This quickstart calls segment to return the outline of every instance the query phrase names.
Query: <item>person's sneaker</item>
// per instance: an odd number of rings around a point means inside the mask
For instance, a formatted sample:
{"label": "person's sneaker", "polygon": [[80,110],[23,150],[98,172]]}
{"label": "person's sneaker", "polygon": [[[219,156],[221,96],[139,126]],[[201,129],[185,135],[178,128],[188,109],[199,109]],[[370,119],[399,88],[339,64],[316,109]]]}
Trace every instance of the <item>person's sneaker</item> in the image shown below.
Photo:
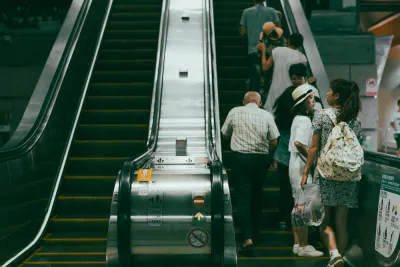
{"label": "person's sneaker", "polygon": [[299,252],[299,246],[298,245],[294,245],[292,250],[293,254],[297,256]]}
{"label": "person's sneaker", "polygon": [[340,256],[338,256],[330,260],[327,267],[344,267],[345,265],[343,258]]}
{"label": "person's sneaker", "polygon": [[298,252],[298,256],[303,257],[319,257],[323,256],[324,253],[320,251],[317,251],[313,246],[309,245],[305,247],[299,247]]}

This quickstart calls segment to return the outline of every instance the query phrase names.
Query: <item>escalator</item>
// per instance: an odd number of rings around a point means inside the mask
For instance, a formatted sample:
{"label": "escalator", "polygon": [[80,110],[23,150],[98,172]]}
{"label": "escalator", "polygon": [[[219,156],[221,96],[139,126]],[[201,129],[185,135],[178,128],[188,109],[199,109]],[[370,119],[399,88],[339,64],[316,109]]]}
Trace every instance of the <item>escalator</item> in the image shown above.
{"label": "escalator", "polygon": [[[239,36],[239,23],[242,13],[245,8],[251,7],[252,3],[241,0],[214,0],[214,13],[216,48],[216,52],[218,71],[218,82],[220,113],[220,121],[222,126],[229,111],[233,108],[241,105],[246,91],[246,80],[248,76],[247,49],[247,37],[243,37]],[[328,262],[327,257],[315,259],[295,257],[292,253],[293,239],[293,235],[291,231],[278,230],[278,224],[279,220],[278,216],[279,192],[280,191],[277,170],[271,167],[263,188],[263,215],[260,219],[262,229],[258,244],[256,244],[256,257],[238,257],[239,266],[244,266],[248,267],[255,266],[323,266]],[[230,159],[232,151],[229,148],[229,143],[223,144],[223,162],[229,176],[231,167],[233,163]],[[322,245],[319,241],[317,231],[310,233],[309,243],[318,249],[323,249]],[[285,17],[282,17],[283,30],[288,28],[286,24]],[[282,8],[278,5],[275,9],[282,11]],[[240,233],[237,233],[238,237],[240,241]]]}
{"label": "escalator", "polygon": [[35,265],[39,266],[68,265],[81,266],[85,265],[106,266],[106,256],[107,229],[113,188],[117,174],[124,161],[130,157],[142,154],[146,148],[153,86],[162,0],[135,0],[131,1],[115,0],[113,4],[92,77],[86,100],[75,135],[62,184],[56,201],[56,205],[46,233],[37,250],[26,259],[21,266]]}

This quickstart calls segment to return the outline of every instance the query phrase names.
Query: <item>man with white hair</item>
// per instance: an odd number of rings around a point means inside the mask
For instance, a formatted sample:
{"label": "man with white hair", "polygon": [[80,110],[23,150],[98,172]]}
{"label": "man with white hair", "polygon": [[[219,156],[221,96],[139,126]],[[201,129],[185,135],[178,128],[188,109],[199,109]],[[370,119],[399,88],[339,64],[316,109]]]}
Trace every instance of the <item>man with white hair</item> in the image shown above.
{"label": "man with white hair", "polygon": [[256,92],[248,92],[245,96],[243,102],[243,106],[234,108],[229,112],[221,131],[224,138],[230,138],[233,152],[233,165],[232,169],[233,177],[229,177],[230,183],[235,190],[236,206],[238,213],[237,217],[238,221],[238,226],[243,230],[244,240],[242,247],[239,251],[245,254],[252,253],[254,249],[253,236],[258,234],[258,222],[262,211],[260,203],[262,203],[262,187],[272,160],[272,156],[277,144],[279,133],[273,117],[270,113],[265,110],[260,108],[262,104],[260,94]]}

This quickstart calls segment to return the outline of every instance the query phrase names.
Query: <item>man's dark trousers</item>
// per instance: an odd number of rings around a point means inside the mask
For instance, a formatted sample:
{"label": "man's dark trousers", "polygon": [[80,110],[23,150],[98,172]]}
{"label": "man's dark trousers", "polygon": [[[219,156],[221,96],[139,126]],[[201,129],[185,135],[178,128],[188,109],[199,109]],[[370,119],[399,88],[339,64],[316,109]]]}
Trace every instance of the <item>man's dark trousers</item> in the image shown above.
{"label": "man's dark trousers", "polygon": [[258,233],[259,225],[262,219],[262,204],[263,184],[271,164],[271,157],[267,154],[246,154],[234,152],[232,163],[234,164],[232,167],[232,174],[229,180],[231,186],[234,190],[233,198],[237,211],[237,223],[244,235],[244,240],[253,239],[254,235]]}

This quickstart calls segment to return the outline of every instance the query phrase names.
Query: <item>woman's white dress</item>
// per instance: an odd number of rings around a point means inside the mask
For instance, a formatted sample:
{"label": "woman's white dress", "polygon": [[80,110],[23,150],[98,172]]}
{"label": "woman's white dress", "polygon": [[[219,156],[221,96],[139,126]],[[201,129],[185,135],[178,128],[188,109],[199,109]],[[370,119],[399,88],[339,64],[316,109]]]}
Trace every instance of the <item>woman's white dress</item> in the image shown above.
{"label": "woman's white dress", "polygon": [[310,118],[306,116],[299,115],[294,118],[291,129],[291,134],[289,144],[290,159],[289,164],[289,174],[293,195],[296,200],[299,190],[301,190],[300,184],[303,174],[305,163],[306,158],[300,154],[296,146],[295,147],[295,142],[299,142],[307,147],[307,150],[311,143],[313,134],[312,125]]}

